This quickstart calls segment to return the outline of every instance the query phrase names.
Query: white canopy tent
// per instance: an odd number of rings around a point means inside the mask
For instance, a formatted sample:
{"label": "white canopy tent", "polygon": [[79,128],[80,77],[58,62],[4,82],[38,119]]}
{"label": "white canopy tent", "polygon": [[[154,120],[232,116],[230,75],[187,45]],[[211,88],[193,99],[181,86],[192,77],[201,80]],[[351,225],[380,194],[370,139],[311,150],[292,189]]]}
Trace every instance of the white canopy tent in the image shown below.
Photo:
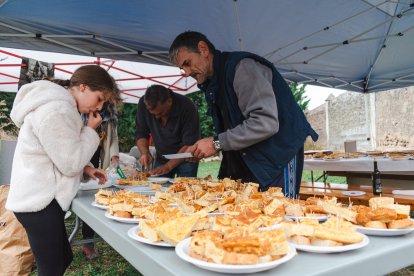
{"label": "white canopy tent", "polygon": [[116,81],[121,91],[124,102],[133,103],[137,103],[139,99],[144,93],[147,87],[153,84],[159,84],[164,85],[174,90],[175,92],[184,94],[198,90],[195,81],[191,78],[183,77],[177,67],[167,66],[163,65],[149,64],[127,61],[117,61],[108,59],[84,56],[65,54],[45,52],[14,49],[0,47],[0,91],[7,92],[17,92],[22,60],[21,56],[54,64],[54,77],[60,79],[69,79],[72,73],[80,66],[88,64],[98,64],[109,71]]}

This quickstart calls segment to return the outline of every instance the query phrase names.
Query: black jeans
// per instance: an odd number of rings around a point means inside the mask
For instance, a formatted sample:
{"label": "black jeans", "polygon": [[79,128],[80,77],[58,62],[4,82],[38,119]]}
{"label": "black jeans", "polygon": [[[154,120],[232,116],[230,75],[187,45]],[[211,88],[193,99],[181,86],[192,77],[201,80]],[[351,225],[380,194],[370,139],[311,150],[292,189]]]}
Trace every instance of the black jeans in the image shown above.
{"label": "black jeans", "polygon": [[31,248],[33,252],[36,261],[38,273],[39,276],[55,276],[62,275],[73,260],[73,254],[69,243],[64,220],[65,213],[54,198],[53,201],[43,210],[36,212],[16,212],[14,213],[16,217],[26,230]]}

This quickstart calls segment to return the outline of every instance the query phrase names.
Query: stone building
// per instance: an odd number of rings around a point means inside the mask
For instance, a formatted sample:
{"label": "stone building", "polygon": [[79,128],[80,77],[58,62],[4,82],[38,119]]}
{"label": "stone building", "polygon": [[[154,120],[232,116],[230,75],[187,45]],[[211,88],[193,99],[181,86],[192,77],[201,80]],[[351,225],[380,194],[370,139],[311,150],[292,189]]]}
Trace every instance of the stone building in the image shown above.
{"label": "stone building", "polygon": [[358,150],[387,149],[414,149],[414,86],[411,87],[367,94],[352,92],[347,92],[335,97],[330,94],[325,103],[314,109],[305,113],[309,121],[320,137],[317,143],[318,146],[325,149],[340,150],[344,150],[344,141],[356,141]]}

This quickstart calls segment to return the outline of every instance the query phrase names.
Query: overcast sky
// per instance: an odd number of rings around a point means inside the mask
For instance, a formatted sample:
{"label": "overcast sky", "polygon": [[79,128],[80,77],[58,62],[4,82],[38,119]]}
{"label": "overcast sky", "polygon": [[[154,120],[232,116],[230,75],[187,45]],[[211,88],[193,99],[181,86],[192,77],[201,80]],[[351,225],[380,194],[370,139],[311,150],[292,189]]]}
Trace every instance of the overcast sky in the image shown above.
{"label": "overcast sky", "polygon": [[305,89],[305,94],[310,101],[309,106],[308,104],[308,109],[311,110],[315,108],[324,103],[325,103],[326,98],[331,94],[335,96],[337,96],[347,91],[343,90],[336,89],[317,86],[307,85]]}

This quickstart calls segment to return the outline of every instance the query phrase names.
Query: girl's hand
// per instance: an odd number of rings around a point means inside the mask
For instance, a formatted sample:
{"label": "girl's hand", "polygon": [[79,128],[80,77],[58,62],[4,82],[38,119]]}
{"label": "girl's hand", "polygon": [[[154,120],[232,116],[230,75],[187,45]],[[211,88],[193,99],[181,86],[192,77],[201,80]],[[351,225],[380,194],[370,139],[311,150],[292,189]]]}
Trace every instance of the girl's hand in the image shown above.
{"label": "girl's hand", "polygon": [[88,121],[87,126],[92,128],[95,129],[100,125],[102,121],[102,117],[100,115],[98,111],[94,111],[96,112],[89,112],[88,117]]}
{"label": "girl's hand", "polygon": [[95,180],[96,179],[98,178],[99,180],[99,184],[104,184],[107,180],[107,176],[105,172],[103,170],[95,168],[89,166],[85,166],[84,170],[84,174]]}

